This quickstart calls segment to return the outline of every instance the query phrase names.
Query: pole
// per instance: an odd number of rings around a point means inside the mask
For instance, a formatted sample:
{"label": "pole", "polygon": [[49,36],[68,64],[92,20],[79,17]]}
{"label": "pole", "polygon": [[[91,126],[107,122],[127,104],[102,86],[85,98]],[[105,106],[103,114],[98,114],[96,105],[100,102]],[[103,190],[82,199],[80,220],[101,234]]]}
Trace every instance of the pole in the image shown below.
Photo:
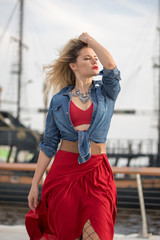
{"label": "pole", "polygon": [[158,62],[159,60],[158,67],[158,86],[159,94],[158,92],[159,96],[158,109],[158,149],[157,162],[157,166],[160,166],[160,0],[159,1],[159,12],[158,10],[159,26],[157,27],[159,38],[158,37],[159,41],[159,55]]}
{"label": "pole", "polygon": [[21,100],[21,85],[22,69],[22,51],[23,35],[23,18],[24,0],[20,0],[20,15],[19,32],[19,52],[18,69],[18,96],[17,103],[18,101],[17,108],[17,118],[19,121],[20,116],[20,112]]}
{"label": "pole", "polygon": [[147,221],[145,207],[143,193],[142,185],[141,180],[140,174],[136,174],[137,184],[139,199],[141,212],[142,222],[142,237],[147,237],[148,235],[148,230]]}

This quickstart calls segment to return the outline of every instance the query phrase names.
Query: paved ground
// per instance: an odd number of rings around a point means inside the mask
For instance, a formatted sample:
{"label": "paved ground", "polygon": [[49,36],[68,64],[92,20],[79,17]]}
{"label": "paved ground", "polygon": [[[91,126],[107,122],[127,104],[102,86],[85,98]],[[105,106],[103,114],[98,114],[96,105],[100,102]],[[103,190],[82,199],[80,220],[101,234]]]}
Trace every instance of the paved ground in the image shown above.
{"label": "paved ground", "polygon": [[140,234],[135,234],[125,235],[121,235],[123,234],[119,235],[115,234],[114,239],[115,240],[144,240],[144,239],[148,240],[146,239],[151,240],[160,240],[160,235],[158,236],[159,235],[155,236],[151,235],[145,238],[144,238],[140,236],[138,235]]}
{"label": "paved ground", "polygon": [[[25,226],[21,225],[17,225],[11,226],[0,225],[0,240],[29,240],[28,236],[26,232]],[[145,240],[137,234],[124,235],[120,234],[120,235],[115,234],[114,239],[115,240]],[[160,240],[160,235],[158,236],[150,236],[147,238],[145,238],[145,239],[152,240]]]}

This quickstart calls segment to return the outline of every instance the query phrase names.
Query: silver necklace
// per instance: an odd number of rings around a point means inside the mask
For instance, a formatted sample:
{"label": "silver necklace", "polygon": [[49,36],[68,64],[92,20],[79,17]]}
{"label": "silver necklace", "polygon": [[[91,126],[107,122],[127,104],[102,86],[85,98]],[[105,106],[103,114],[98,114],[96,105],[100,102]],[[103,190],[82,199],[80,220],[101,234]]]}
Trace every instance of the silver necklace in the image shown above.
{"label": "silver necklace", "polygon": [[75,89],[75,92],[71,95],[74,97],[79,97],[79,98],[82,103],[86,103],[89,99],[90,98],[90,94],[91,90],[90,89],[85,93],[80,92],[80,90],[79,89]]}

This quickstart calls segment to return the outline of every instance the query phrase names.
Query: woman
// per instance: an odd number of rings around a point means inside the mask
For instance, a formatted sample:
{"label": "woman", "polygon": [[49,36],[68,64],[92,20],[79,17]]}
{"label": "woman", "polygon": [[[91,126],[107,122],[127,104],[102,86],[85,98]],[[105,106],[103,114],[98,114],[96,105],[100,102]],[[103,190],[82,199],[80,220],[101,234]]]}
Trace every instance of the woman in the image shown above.
{"label": "woman", "polygon": [[[49,70],[47,74],[47,79],[49,88],[53,87],[60,90],[51,100],[46,122],[46,127],[44,139],[40,144],[40,152],[37,166],[28,198],[30,210],[26,217],[26,227],[31,240],[44,239],[69,240],[82,239],[94,239],[109,240],[113,239],[117,202],[116,189],[112,171],[109,164],[106,153],[106,139],[117,96],[120,90],[119,79],[120,81],[120,74],[110,53],[92,37],[86,33],[82,33],[78,39],[72,39],[68,43],[62,50],[58,59],[54,64],[49,66]],[[38,185],[51,159],[55,155],[54,161],[43,185],[40,203],[37,203],[38,195]],[[103,80],[93,81],[93,76],[97,75],[99,71],[97,56],[103,66],[103,70],[99,72]]]}

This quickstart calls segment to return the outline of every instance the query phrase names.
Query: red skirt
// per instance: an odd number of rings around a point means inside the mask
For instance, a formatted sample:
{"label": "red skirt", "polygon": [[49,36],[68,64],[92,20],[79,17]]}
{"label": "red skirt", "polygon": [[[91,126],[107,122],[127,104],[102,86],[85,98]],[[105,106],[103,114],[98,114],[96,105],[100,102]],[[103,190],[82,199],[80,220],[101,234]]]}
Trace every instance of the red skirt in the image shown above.
{"label": "red skirt", "polygon": [[112,171],[106,154],[96,155],[91,155],[91,158],[87,162],[80,164],[78,162],[79,153],[73,153],[61,150],[58,150],[53,163],[43,185],[42,190],[41,199],[35,211],[30,210],[26,216],[25,221],[26,228],[31,240],[74,240],[79,237],[82,233],[84,225],[88,219],[89,219],[95,231],[101,240],[112,240],[114,233],[114,227],[117,209],[117,193]]}

